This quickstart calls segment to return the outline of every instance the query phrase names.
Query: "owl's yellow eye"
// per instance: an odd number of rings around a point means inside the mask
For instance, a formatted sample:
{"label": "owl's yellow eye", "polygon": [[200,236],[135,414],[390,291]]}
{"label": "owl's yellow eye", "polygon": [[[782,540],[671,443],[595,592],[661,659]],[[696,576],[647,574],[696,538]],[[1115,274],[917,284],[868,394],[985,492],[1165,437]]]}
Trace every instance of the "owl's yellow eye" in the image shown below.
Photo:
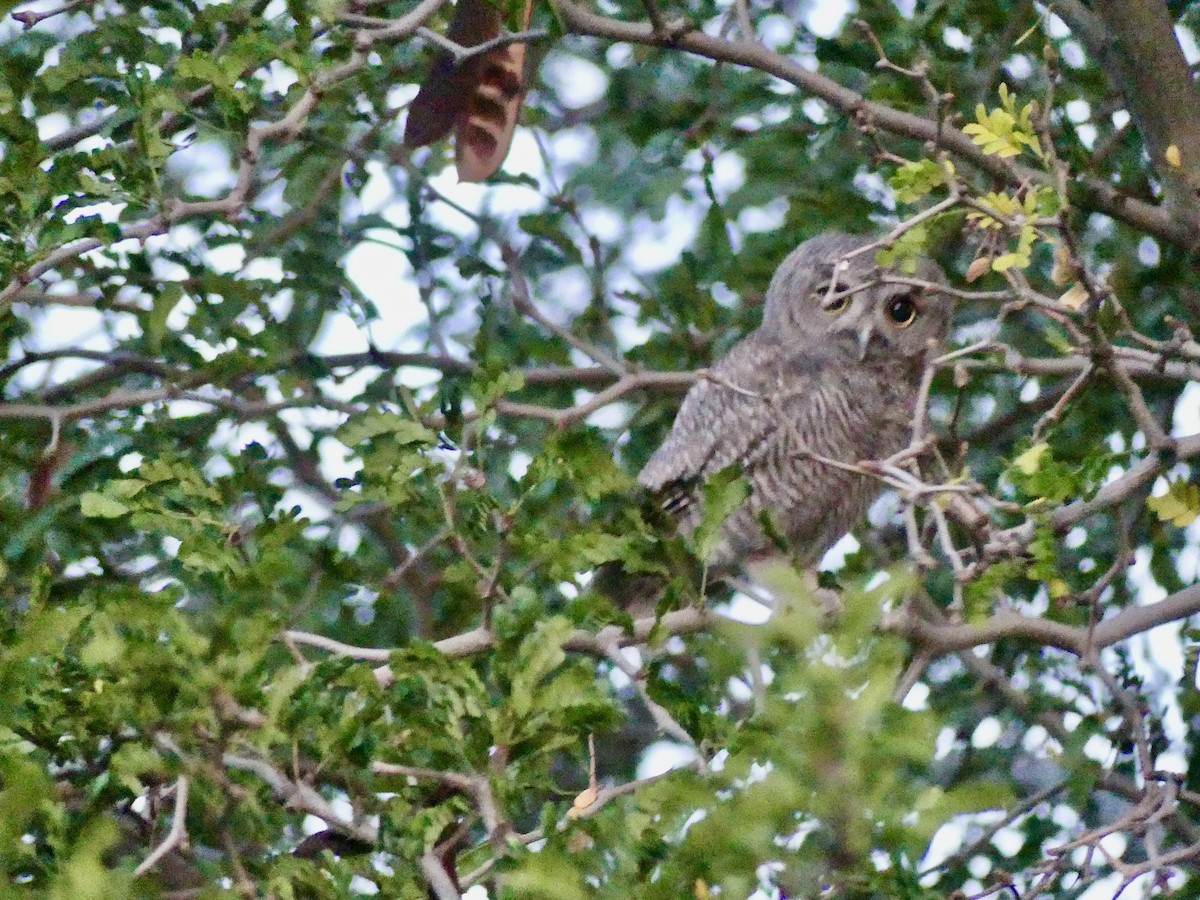
{"label": "owl's yellow eye", "polygon": [[887,313],[894,323],[901,328],[907,328],[915,321],[917,314],[916,305],[908,297],[899,297],[892,300],[887,307]]}
{"label": "owl's yellow eye", "polygon": [[839,314],[845,310],[849,304],[849,296],[844,294],[840,296],[835,296],[822,302],[822,307],[825,312],[835,315]]}

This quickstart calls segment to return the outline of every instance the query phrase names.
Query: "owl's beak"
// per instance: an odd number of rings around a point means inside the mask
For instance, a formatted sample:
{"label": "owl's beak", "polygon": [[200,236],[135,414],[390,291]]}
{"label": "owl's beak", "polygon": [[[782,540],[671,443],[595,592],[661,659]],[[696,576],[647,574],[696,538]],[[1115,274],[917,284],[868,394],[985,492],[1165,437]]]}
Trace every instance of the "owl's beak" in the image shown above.
{"label": "owl's beak", "polygon": [[858,334],[859,356],[859,363],[864,360],[874,334],[874,326],[872,322],[866,321],[860,328]]}

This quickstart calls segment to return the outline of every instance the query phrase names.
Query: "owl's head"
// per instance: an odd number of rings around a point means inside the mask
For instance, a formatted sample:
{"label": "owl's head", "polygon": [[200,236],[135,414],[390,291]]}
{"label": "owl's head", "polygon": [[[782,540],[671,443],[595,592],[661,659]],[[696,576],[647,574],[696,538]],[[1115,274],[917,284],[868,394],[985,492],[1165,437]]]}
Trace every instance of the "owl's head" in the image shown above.
{"label": "owl's head", "polygon": [[[877,266],[875,249],[864,249],[873,241],[863,237],[834,233],[817,236],[799,245],[778,268],[767,291],[763,327],[770,335],[785,339],[792,337],[845,343],[859,358],[919,358],[926,355],[930,340],[940,343],[947,333],[952,306],[950,298],[934,289],[890,280],[907,277],[893,269]],[[938,266],[922,257],[910,280],[944,285],[946,279]]]}

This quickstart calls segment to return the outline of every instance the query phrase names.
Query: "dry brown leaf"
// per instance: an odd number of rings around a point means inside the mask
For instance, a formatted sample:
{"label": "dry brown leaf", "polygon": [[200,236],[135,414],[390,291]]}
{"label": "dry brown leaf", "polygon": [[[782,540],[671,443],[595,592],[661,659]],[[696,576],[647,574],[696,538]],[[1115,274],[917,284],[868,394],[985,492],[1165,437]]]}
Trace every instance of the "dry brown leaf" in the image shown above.
{"label": "dry brown leaf", "polygon": [[[472,90],[475,74],[470,65],[455,66],[453,54],[443,50],[438,52],[417,96],[410,105],[405,128],[404,143],[410,147],[424,146],[447,136],[453,128]],[[458,0],[447,38],[462,47],[475,46],[497,37],[501,30],[499,13],[484,0]]]}
{"label": "dry brown leaf", "polygon": [[435,142],[448,135],[453,126],[461,102],[462,90],[456,83],[459,79],[450,56],[446,54],[435,59],[429,75],[423,84],[417,96],[410,105],[405,127],[404,142],[407,147],[416,148]]}
{"label": "dry brown leaf", "polygon": [[598,788],[594,785],[590,785],[578,794],[574,799],[572,803],[572,807],[568,814],[569,818],[576,818],[583,814],[588,808],[596,802],[599,793]]}
{"label": "dry brown leaf", "polygon": [[1066,285],[1072,278],[1074,270],[1069,249],[1065,243],[1060,242],[1055,244],[1052,269],[1050,278],[1053,284],[1058,287]]}
{"label": "dry brown leaf", "polygon": [[1171,168],[1180,168],[1182,164],[1180,149],[1177,145],[1172,144],[1167,147],[1164,155],[1166,161]]}
{"label": "dry brown leaf", "polygon": [[965,277],[968,282],[973,282],[977,280],[989,271],[991,266],[991,259],[985,256],[977,258],[971,263],[966,272]]}
{"label": "dry brown leaf", "polygon": [[579,853],[592,849],[594,842],[590,835],[583,831],[577,831],[568,838],[566,846],[569,853]]}
{"label": "dry brown leaf", "polygon": [[1065,292],[1058,299],[1060,303],[1073,311],[1078,311],[1088,299],[1088,294],[1082,283],[1076,282]]}

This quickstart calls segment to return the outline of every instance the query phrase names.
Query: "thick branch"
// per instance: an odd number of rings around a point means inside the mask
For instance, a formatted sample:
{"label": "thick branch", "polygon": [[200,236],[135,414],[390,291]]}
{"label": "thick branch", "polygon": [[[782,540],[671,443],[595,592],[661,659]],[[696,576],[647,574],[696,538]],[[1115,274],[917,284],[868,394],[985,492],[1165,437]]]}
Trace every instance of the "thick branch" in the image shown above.
{"label": "thick branch", "polygon": [[[1192,82],[1189,67],[1174,33],[1174,23],[1164,0],[1094,0],[1089,11],[1077,0],[1054,6],[1083,41],[1097,65],[1124,96],[1129,115],[1145,140],[1150,160],[1162,182],[1166,199],[1175,214],[1194,228],[1200,227],[1200,206],[1197,202],[1197,191],[1200,187],[1200,118],[1194,113],[1200,106],[1200,93]],[[1172,146],[1179,155],[1178,167],[1167,162],[1167,153]]]}
{"label": "thick branch", "polygon": [[[1064,533],[1077,524],[1104,509],[1118,504],[1150,484],[1171,465],[1173,461],[1158,455],[1151,455],[1132,466],[1124,474],[1100,488],[1091,500],[1076,501],[1066,506],[1056,509],[1051,515],[1051,523],[1057,533]],[[1179,439],[1171,456],[1177,459],[1187,459],[1200,454],[1200,434]]]}
{"label": "thick branch", "polygon": [[937,653],[949,653],[1012,638],[1028,640],[1045,647],[1052,647],[1083,656],[1165,624],[1187,618],[1200,612],[1200,583],[1184,589],[1157,603],[1127,608],[1092,628],[1070,626],[1040,617],[1023,614],[1014,610],[1003,610],[979,624],[941,624],[932,622],[909,609],[887,623],[888,630],[901,635],[923,649]]}
{"label": "thick branch", "polygon": [[434,896],[439,900],[459,900],[461,895],[442,863],[431,853],[426,853],[421,858],[420,863],[422,872]]}
{"label": "thick branch", "polygon": [[[994,155],[984,154],[965,133],[955,128],[947,128],[937,121],[865,100],[861,94],[756,43],[713,38],[698,30],[658,32],[649,24],[629,23],[592,13],[566,0],[558,0],[556,7],[566,27],[575,33],[645,45],[677,48],[714,60],[741,65],[771,74],[830,104],[847,116],[857,117],[892,134],[934,143],[989,174],[1011,183],[1051,184],[1051,176],[1045,172],[1017,165]],[[1187,248],[1197,244],[1197,230],[1189,221],[1176,218],[1171,211],[1118,194],[1115,188],[1105,180],[1082,178],[1076,182],[1089,205],[1140,230]]]}

